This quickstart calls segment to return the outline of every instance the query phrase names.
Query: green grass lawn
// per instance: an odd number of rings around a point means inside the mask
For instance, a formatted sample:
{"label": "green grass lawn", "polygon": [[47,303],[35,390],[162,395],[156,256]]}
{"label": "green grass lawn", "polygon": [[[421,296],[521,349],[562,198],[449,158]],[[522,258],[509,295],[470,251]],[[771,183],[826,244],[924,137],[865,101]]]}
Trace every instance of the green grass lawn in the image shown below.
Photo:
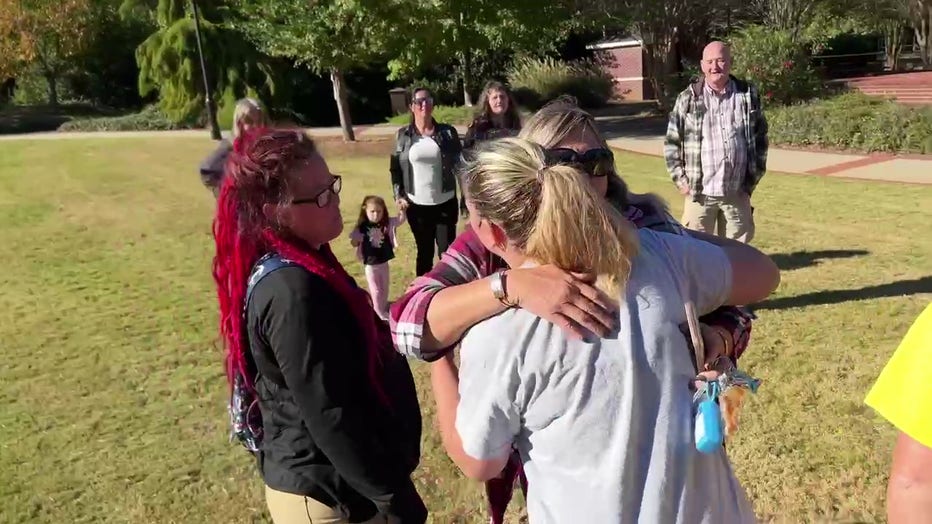
{"label": "green grass lawn", "polygon": [[[0,142],[0,264],[7,268],[0,275],[0,522],[265,522],[261,481],[248,454],[227,440],[226,389],[216,337],[216,304],[210,276],[212,196],[200,184],[195,167],[212,146],[207,139],[154,138]],[[775,257],[785,272],[776,296],[755,308],[759,316],[743,367],[766,381],[743,413],[741,431],[728,449],[761,519],[780,521],[883,521],[883,496],[894,431],[862,404],[863,396],[909,325],[932,296],[932,187],[770,174],[756,191],[757,245]],[[436,523],[486,522],[480,486],[460,477],[443,452],[435,430],[425,366],[414,363],[425,414],[424,456],[415,478]],[[328,158],[334,172],[344,175],[343,214],[348,228],[364,193],[390,194],[386,157],[377,143],[355,149],[331,145]],[[679,214],[681,203],[671,190],[660,159],[619,153],[619,168],[636,191],[659,191]],[[413,242],[406,228],[391,279],[394,296],[413,278]],[[347,240],[340,238],[334,248],[353,274],[364,281]]]}

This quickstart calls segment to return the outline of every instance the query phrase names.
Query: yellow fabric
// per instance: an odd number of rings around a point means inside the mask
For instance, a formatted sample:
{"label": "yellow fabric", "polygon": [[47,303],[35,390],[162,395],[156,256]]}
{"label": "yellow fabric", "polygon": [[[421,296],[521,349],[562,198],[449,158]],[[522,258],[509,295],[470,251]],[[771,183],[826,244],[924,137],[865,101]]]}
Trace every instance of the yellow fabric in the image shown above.
{"label": "yellow fabric", "polygon": [[913,439],[932,449],[932,303],[930,303],[915,321],[882,372],[867,396],[865,402],[901,431]]}

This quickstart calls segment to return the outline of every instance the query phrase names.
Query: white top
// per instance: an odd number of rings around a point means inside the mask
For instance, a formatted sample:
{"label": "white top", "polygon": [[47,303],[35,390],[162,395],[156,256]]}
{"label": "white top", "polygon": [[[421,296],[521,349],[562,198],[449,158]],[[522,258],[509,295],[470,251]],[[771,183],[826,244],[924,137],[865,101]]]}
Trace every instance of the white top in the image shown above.
{"label": "white top", "polygon": [[455,191],[442,192],[442,157],[439,145],[430,136],[416,136],[408,154],[408,159],[412,168],[412,177],[413,187],[408,190],[407,196],[410,201],[419,205],[435,205],[444,203],[455,197]]}
{"label": "white top", "polygon": [[680,284],[701,315],[719,307],[730,293],[731,267],[721,248],[689,237],[639,230],[641,247],[620,302],[620,330],[607,338],[586,342],[567,339],[563,330],[521,309],[512,309],[474,326],[462,340],[459,401],[455,424],[467,454],[478,459],[489,459],[506,454],[514,442],[521,455],[529,483],[528,511],[531,524],[600,523],[726,524],[755,522],[755,515],[723,451],[705,455],[696,450],[694,440],[694,409],[690,384],[695,376],[693,359],[679,325],[686,321]]}

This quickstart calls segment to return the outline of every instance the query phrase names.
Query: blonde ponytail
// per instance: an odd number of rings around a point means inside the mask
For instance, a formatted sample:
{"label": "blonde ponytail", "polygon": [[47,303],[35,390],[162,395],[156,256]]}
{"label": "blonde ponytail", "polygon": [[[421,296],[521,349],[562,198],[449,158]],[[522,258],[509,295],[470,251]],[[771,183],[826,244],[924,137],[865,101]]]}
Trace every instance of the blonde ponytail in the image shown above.
{"label": "blonde ponytail", "polygon": [[638,250],[637,239],[632,226],[591,187],[586,174],[568,165],[546,166],[543,148],[522,139],[508,138],[488,143],[467,167],[463,176],[467,194],[480,216],[499,225],[512,243],[529,257],[543,264],[552,264],[569,271],[598,274],[600,288],[613,295],[622,290],[630,273],[631,259]]}
{"label": "blonde ponytail", "polygon": [[636,253],[637,243],[630,226],[589,184],[585,174],[570,166],[560,165],[543,169],[541,173],[542,195],[534,226],[525,248],[526,255],[541,262],[553,264],[563,269],[578,272],[593,273],[599,276],[599,287],[613,295],[621,291],[629,275],[631,266],[630,257]]}

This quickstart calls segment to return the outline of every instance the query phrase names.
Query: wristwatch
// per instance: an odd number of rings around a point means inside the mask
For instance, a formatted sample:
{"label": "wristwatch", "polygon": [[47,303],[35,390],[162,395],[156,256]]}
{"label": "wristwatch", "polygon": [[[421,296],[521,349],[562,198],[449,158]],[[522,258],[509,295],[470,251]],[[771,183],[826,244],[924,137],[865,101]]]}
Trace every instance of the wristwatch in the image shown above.
{"label": "wristwatch", "polygon": [[507,277],[506,270],[501,270],[491,274],[490,286],[494,297],[505,306],[510,308],[516,306],[516,304],[509,300],[507,290]]}

